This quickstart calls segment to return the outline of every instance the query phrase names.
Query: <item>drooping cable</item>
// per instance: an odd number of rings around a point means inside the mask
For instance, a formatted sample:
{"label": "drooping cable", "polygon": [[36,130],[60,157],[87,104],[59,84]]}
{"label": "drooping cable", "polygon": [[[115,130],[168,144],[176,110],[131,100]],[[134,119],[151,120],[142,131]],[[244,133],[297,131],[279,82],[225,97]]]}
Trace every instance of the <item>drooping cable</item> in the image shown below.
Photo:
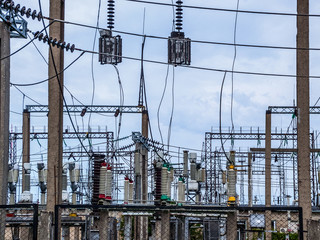
{"label": "drooping cable", "polygon": [[39,53],[42,58],[46,63],[48,66],[48,62],[39,49],[34,42],[35,41],[32,41],[32,39],[28,33],[27,34],[28,38],[33,42],[32,43],[36,49],[38,53]]}
{"label": "drooping cable", "polygon": [[66,67],[61,71],[58,74],[44,80],[38,81],[39,82],[29,83],[10,83],[11,85],[16,86],[26,87],[31,86],[38,85],[46,82],[50,80],[55,78],[63,73],[76,62],[86,53],[84,52],[83,52],[74,60]]}
{"label": "drooping cable", "polygon": [[[91,59],[91,71],[92,85],[92,89],[91,106],[92,106],[94,102],[95,92],[95,84],[94,67],[94,54],[92,54]],[[92,51],[96,50],[95,49],[97,33],[98,33],[100,17],[101,5],[101,0],[99,0],[98,7],[97,17],[96,26],[93,43]],[[89,113],[88,126],[88,130],[90,125],[91,120],[92,112]]]}
{"label": "drooping cable", "polygon": [[169,69],[170,65],[168,64],[166,72],[165,82],[162,94],[159,105],[158,104],[157,114],[157,118],[158,128],[161,140],[162,145],[164,142],[163,143],[163,138],[161,129],[160,124],[160,111],[161,107],[165,94],[167,86],[168,79],[169,73]]}
{"label": "drooping cable", "polygon": [[17,89],[22,95],[35,103],[39,105],[43,105],[42,104],[30,97],[22,91],[15,85],[14,85],[10,84]]}
{"label": "drooping cable", "polygon": [[169,122],[168,131],[168,140],[167,138],[168,152],[169,150],[170,143],[171,137],[171,133],[173,117],[175,104],[175,93],[174,95],[175,91],[175,71],[173,67],[172,70],[173,68],[172,77],[172,84],[171,95],[172,93],[171,98],[172,96],[171,102],[172,100],[171,113]]}
{"label": "drooping cable", "polygon": [[[232,134],[234,132],[234,128],[233,111],[234,91],[234,75],[233,71],[234,71],[237,54],[237,48],[235,44],[236,44],[237,32],[238,13],[239,12],[237,10],[235,17],[234,25],[233,42],[235,46],[234,47],[234,55],[232,64],[231,81],[231,112],[231,123],[232,127],[231,132]],[[239,0],[237,0],[237,5],[236,9],[238,10],[239,8]]]}
{"label": "drooping cable", "polygon": [[222,149],[225,156],[227,160],[231,165],[232,163],[228,156],[227,155],[226,150],[225,152],[224,144],[222,138],[222,101],[223,89],[226,76],[227,72],[224,72],[223,80],[222,80],[220,92],[219,109],[219,126],[220,140]]}

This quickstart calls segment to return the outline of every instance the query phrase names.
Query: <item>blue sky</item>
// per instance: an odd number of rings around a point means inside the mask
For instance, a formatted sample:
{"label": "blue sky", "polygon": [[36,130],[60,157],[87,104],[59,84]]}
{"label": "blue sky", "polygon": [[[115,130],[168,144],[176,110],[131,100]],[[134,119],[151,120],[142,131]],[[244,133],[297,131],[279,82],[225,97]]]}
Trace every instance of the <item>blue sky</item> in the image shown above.
{"label": "blue sky", "polygon": [[[174,71],[174,112],[170,145],[201,149],[205,131],[217,130],[219,122],[219,94],[223,73],[176,67]],[[281,105],[291,105],[295,97],[295,78],[274,77],[234,74],[234,106],[233,110],[235,127],[257,127],[264,128],[265,112],[268,106]],[[250,14],[239,13],[238,18],[236,43],[248,44],[283,46],[295,47],[296,25],[296,17]],[[168,37],[172,27],[172,7],[129,2],[124,0],[116,0],[115,30],[142,34],[144,9],[146,13],[145,24],[145,34]],[[184,9],[184,34],[193,40],[200,40],[233,43],[235,13],[204,10]],[[295,51],[238,47],[235,70],[242,71],[287,74],[295,74]],[[39,81],[47,78],[47,65],[32,44],[11,58],[11,81],[15,83],[27,83]],[[86,105],[90,105],[92,95],[91,54],[87,53],[65,72],[65,84],[75,97],[79,99]],[[112,65],[99,65],[96,54],[93,60],[95,83],[95,92],[94,105],[119,105],[119,89],[116,73]],[[231,70],[234,51],[233,46],[227,46],[192,43],[192,66]],[[157,111],[163,90],[166,74],[167,66],[149,63],[145,63],[145,77],[150,117],[154,139],[160,140],[157,124]],[[140,62],[124,59],[118,66],[125,94],[125,105],[136,105],[138,101],[138,87],[140,75]],[[80,1],[66,1],[66,20],[73,22],[96,26],[98,0],[82,0]],[[249,10],[296,13],[296,2],[291,0],[274,0],[266,1],[240,0],[240,9]],[[66,24],[65,29],[65,41],[75,44],[79,49],[92,50],[95,30]],[[172,102],[173,67],[169,69],[168,86],[160,113],[160,126],[166,143]],[[146,38],[145,59],[167,62],[167,40]],[[122,34],[123,42],[123,56],[140,58],[142,38]],[[222,107],[223,120],[222,126],[227,129],[230,125],[231,74],[228,73],[225,82]],[[221,1],[185,0],[184,4],[199,6],[219,8],[236,9],[237,0],[227,0]],[[42,104],[47,104],[47,83],[36,86],[19,88],[26,94]],[[128,136],[133,131],[140,130],[140,116],[123,115],[121,136]],[[11,86],[11,111],[22,112],[23,105],[34,104],[15,89]],[[91,119],[91,127],[95,129],[100,125],[103,129],[107,124],[108,130],[115,131],[115,120],[113,116],[105,117],[94,114]],[[310,18],[310,47],[320,47],[319,36],[320,18]],[[320,59],[320,51],[310,51],[310,75],[320,75],[320,71],[317,65]],[[314,104],[319,96],[319,81],[311,78],[310,105]],[[286,128],[291,120],[291,116],[278,116],[273,118],[273,127]],[[31,125],[43,129],[48,120],[44,117],[32,117]],[[20,128],[22,124],[22,117],[11,112],[10,125]],[[106,16],[106,1],[102,1],[100,27],[107,27]],[[310,13],[320,14],[320,1],[310,0]],[[29,40],[11,39],[11,52],[19,48]],[[81,52],[65,52],[65,65],[70,64]],[[34,32],[42,29],[42,23],[28,19],[29,29]],[[38,0],[18,2],[33,9],[39,10]],[[34,42],[47,59],[48,47],[40,41]],[[313,116],[311,120],[311,129],[317,129],[318,118]],[[43,15],[48,16],[48,1],[43,1]],[[83,119],[85,129],[89,118],[87,114]],[[72,104],[70,95],[65,92],[68,104]],[[78,115],[77,120],[78,124],[82,129],[82,119]],[[38,145],[34,142],[33,151],[39,151]],[[69,142],[70,146],[77,146],[78,142]],[[65,125],[71,125],[65,115]],[[41,150],[45,152],[45,141]]]}

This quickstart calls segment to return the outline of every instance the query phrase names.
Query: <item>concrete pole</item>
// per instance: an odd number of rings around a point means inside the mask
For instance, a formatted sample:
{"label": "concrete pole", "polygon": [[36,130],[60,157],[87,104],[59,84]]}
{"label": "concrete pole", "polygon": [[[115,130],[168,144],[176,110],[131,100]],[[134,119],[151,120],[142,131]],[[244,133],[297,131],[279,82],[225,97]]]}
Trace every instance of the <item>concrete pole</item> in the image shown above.
{"label": "concrete pole", "polygon": [[[23,113],[23,149],[22,166],[24,166],[24,163],[30,163],[30,113],[26,108]],[[22,191],[23,193],[26,189],[25,188],[25,172],[23,169],[22,174]]]}
{"label": "concrete pole", "polygon": [[[265,206],[270,208],[271,204],[271,111],[267,110],[266,112],[265,139]],[[271,232],[269,232],[271,229],[271,211],[266,211],[265,214],[265,223],[266,235],[266,239],[271,239]]]}
{"label": "concrete pole", "polygon": [[268,111],[266,111],[266,123],[265,129],[266,133],[265,138],[265,203],[266,207],[270,207],[271,205],[271,113],[268,109]]}
{"label": "concrete pole", "polygon": [[[47,195],[47,210],[50,212],[54,212],[54,206],[57,204],[61,204],[62,200],[62,167],[63,135],[63,93],[62,95],[63,87],[63,73],[58,78],[54,78],[49,81],[49,96],[48,101],[49,105],[48,122],[48,167],[47,188],[48,186]],[[60,49],[52,46],[52,55],[49,49],[49,77],[56,76],[56,70],[58,74],[64,69],[64,52]],[[50,0],[50,18],[59,19],[64,20],[64,0]],[[49,28],[49,36],[64,41],[64,23],[54,23]]]}
{"label": "concrete pole", "polygon": [[[148,153],[146,149],[144,148],[142,148],[142,155],[141,153],[142,161],[141,168],[142,188],[141,194],[142,192],[141,200],[142,198],[142,203],[146,203],[146,202],[148,198]],[[143,137],[148,138],[148,126],[149,122],[148,115],[148,111],[144,110],[143,109],[142,116],[142,136],[145,136]]]}
{"label": "concrete pole", "polygon": [[[0,204],[4,205],[7,204],[8,178],[9,138],[9,118],[10,96],[10,57],[0,61],[0,126]],[[0,58],[10,55],[10,32],[8,26],[4,23],[0,21]],[[5,218],[6,216],[5,209],[0,211],[0,240],[3,240],[5,237],[5,227],[6,223]]]}
{"label": "concrete pole", "polygon": [[252,207],[252,153],[250,153],[252,152],[248,153],[248,206],[251,207]]}
{"label": "concrete pole", "polygon": [[[9,136],[9,117],[10,95],[10,57],[0,61],[1,62],[0,73],[0,203],[4,205],[7,203],[7,197],[8,175],[8,170]],[[8,26],[4,23],[0,21],[0,57],[2,58],[10,54],[10,32]]]}
{"label": "concrete pole", "polygon": [[237,238],[237,211],[235,210],[231,212],[228,212],[227,217],[227,240],[236,240]]}
{"label": "concrete pole", "polygon": [[[305,231],[307,231],[307,224],[311,217],[311,194],[310,171],[310,146],[309,131],[310,127],[309,110],[309,50],[300,50],[303,49],[309,49],[309,16],[298,16],[297,19],[297,79],[296,83],[297,87],[297,136],[298,160],[298,197],[299,205],[303,210],[303,227]],[[297,11],[298,15],[309,15],[309,0],[297,0]],[[304,235],[306,239],[306,232]]]}

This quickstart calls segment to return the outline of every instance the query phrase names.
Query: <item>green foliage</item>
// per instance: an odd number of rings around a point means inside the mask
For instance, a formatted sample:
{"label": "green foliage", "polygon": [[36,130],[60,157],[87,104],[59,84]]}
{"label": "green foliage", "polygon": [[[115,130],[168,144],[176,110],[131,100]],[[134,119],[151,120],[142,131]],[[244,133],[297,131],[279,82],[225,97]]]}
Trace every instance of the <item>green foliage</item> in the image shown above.
{"label": "green foliage", "polygon": [[190,239],[193,240],[202,240],[203,238],[203,229],[201,228],[201,224],[192,224],[190,227]]}
{"label": "green foliage", "polygon": [[[286,239],[286,235],[288,234],[284,233],[276,232],[277,233],[272,233],[272,240],[284,240]],[[298,234],[296,233],[290,233],[289,235],[289,239],[292,240],[298,240]]]}

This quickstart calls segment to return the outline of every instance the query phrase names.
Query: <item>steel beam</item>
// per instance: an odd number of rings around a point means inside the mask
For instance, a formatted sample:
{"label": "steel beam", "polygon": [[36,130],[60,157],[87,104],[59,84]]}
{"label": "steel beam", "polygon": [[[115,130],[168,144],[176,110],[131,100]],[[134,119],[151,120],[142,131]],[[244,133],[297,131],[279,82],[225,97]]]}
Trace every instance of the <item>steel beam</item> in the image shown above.
{"label": "steel beam", "polygon": [[[125,113],[142,113],[145,107],[141,106],[128,106],[108,105],[91,105],[87,106],[79,105],[69,105],[67,106],[63,106],[63,112],[76,113],[80,113],[85,109],[86,109],[86,113],[114,113],[118,112]],[[29,112],[34,113],[45,113],[49,112],[49,108],[48,105],[26,105],[26,108]]]}

